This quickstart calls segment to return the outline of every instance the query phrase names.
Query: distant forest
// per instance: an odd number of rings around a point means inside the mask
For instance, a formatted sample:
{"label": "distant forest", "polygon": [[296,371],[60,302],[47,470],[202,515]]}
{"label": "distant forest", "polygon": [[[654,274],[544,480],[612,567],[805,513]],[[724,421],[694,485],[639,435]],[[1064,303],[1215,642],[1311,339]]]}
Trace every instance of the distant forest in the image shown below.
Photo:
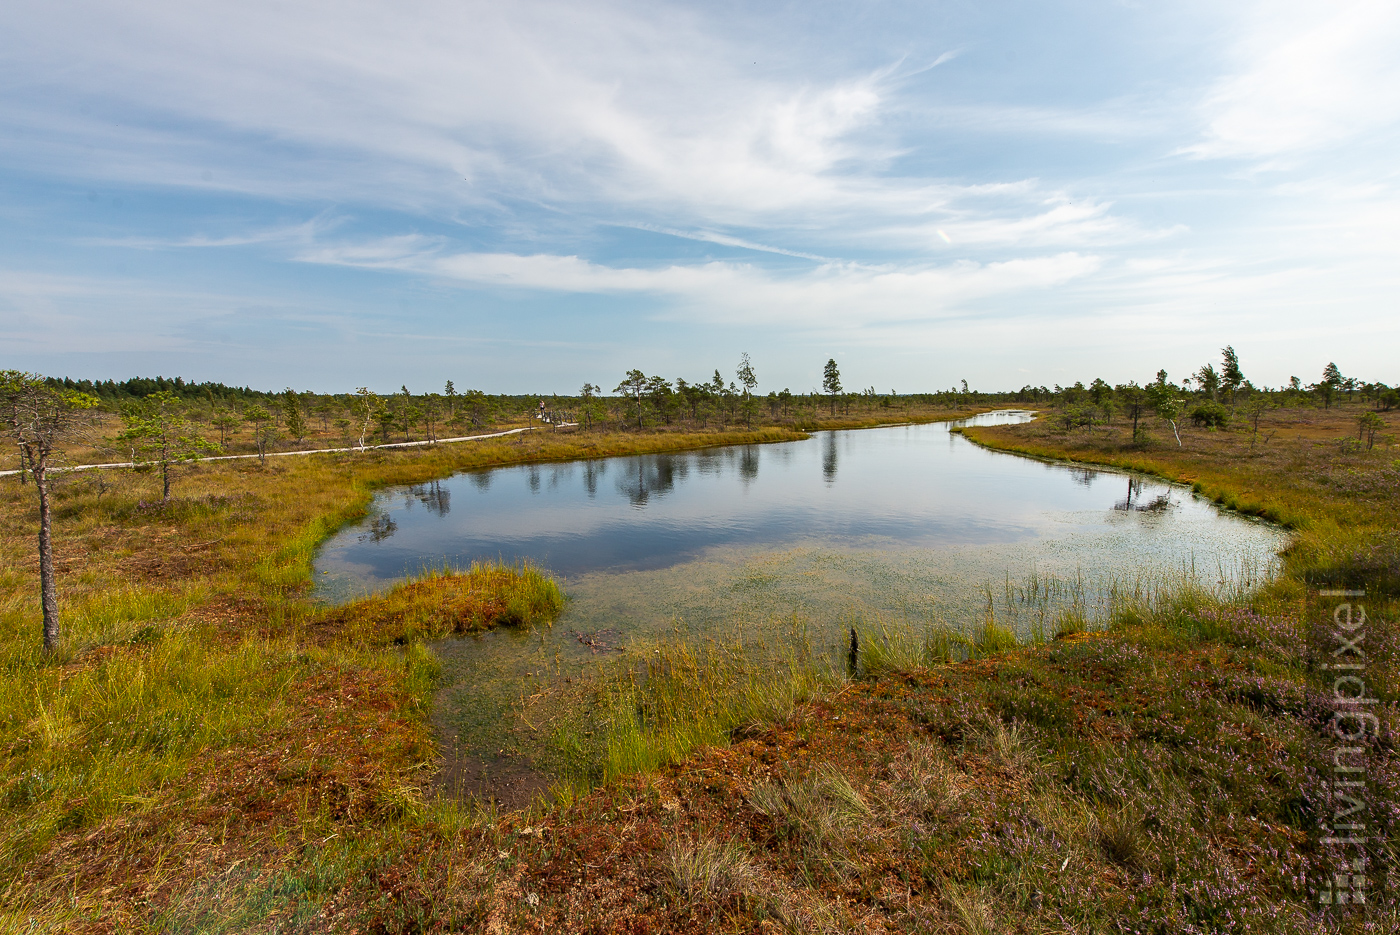
{"label": "distant forest", "polygon": [[73,380],[67,377],[61,379],[50,377],[46,381],[50,386],[77,390],[97,397],[105,401],[118,402],[145,398],[157,392],[168,391],[183,399],[190,400],[199,399],[225,401],[266,399],[275,394],[254,390],[248,387],[233,387],[217,382],[191,383],[179,377],[172,378],[158,377],[134,377],[124,381],[112,381]]}

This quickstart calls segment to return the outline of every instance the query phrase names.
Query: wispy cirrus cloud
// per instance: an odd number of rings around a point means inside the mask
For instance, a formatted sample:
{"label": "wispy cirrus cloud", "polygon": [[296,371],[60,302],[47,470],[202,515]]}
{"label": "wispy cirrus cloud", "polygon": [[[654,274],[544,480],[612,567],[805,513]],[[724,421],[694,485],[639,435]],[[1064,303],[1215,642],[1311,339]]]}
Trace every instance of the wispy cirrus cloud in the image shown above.
{"label": "wispy cirrus cloud", "polygon": [[83,238],[78,242],[95,246],[150,250],[208,249],[270,245],[294,247],[313,244],[318,236],[330,232],[346,219],[322,216],[299,223],[249,229],[237,233],[221,235],[197,234],[178,237],[163,237],[137,236]]}
{"label": "wispy cirrus cloud", "polygon": [[[86,101],[77,113],[17,94],[0,103],[0,120],[17,129],[11,161],[115,182],[180,186],[194,191],[346,201],[440,215],[534,202],[608,221],[687,229],[773,246],[742,231],[837,229],[857,243],[866,231],[941,213],[956,202],[969,212],[988,181],[947,182],[890,170],[909,146],[883,124],[908,105],[897,59],[856,72],[755,74],[741,64],[752,52],[696,15],[661,18],[628,3],[573,5],[544,0],[508,5],[422,0],[399,9],[368,2],[284,4],[254,0],[234,8],[215,5],[175,6],[153,1],[93,8],[82,30],[49,5],[22,2],[11,44],[13,70],[62,83],[66,95]],[[960,60],[957,51],[940,54],[929,68]],[[790,244],[773,252],[825,254]],[[1024,112],[1003,119],[1026,125]]]}
{"label": "wispy cirrus cloud", "polygon": [[437,242],[402,236],[366,243],[322,247],[300,255],[304,262],[410,272],[473,285],[584,294],[650,294],[668,300],[654,317],[667,318],[703,312],[707,321],[776,325],[798,322],[858,328],[879,322],[935,319],[958,313],[965,302],[1056,286],[1095,272],[1103,262],[1097,256],[1066,253],[989,263],[965,261],[941,265],[880,265],[828,262],[799,273],[780,273],[746,263],[724,261],[645,268],[608,266],[574,256],[448,252]]}

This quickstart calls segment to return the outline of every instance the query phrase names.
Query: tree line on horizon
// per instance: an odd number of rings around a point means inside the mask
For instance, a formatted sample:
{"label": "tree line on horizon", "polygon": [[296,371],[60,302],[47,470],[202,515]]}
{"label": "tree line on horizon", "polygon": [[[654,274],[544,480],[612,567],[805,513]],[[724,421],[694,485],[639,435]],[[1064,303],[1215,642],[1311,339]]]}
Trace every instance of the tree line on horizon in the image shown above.
{"label": "tree line on horizon", "polygon": [[[1194,425],[1218,429],[1239,416],[1241,405],[1256,424],[1262,407],[1317,404],[1326,408],[1342,397],[1373,402],[1378,412],[1400,407],[1400,389],[1343,375],[1335,363],[1327,363],[1318,382],[1306,384],[1296,375],[1283,388],[1257,387],[1245,376],[1232,346],[1222,348],[1219,369],[1212,361],[1178,382],[1160,370],[1151,381],[1112,385],[1100,378],[1067,386],[1026,385],[1017,390],[990,392],[971,389],[966,379],[947,390],[917,393],[880,392],[873,386],[852,392],[843,387],[838,362],[830,357],[822,368],[820,386],[794,393],[789,387],[759,395],[757,371],[748,353],[742,354],[730,380],[717,367],[709,379],[690,381],[630,369],[609,393],[599,384],[585,382],[577,395],[491,394],[475,389],[459,390],[448,380],[441,392],[411,393],[405,384],[398,393],[380,394],[361,386],[353,393],[325,394],[290,389],[274,392],[166,377],[100,381],[42,378],[49,390],[91,397],[95,408],[119,414],[126,420],[168,420],[177,410],[190,429],[220,451],[241,444],[261,455],[280,444],[302,445],[308,437],[337,438],[350,446],[439,439],[446,433],[474,432],[536,416],[550,423],[573,422],[585,429],[751,425],[757,420],[808,422],[821,416],[917,407],[952,409],[989,404],[1028,404],[1055,409],[1054,417],[1067,429],[1110,423],[1119,415],[1131,421],[1138,438],[1145,413],[1162,416],[1179,439],[1179,418],[1189,418]],[[134,459],[139,453],[129,426],[125,435],[127,453]]]}
{"label": "tree line on horizon", "polygon": [[380,394],[362,386],[353,393],[321,394],[288,388],[279,393],[159,377],[114,382],[32,377],[51,391],[91,399],[93,409],[119,414],[127,427],[115,440],[133,461],[141,459],[154,427],[179,421],[187,457],[240,448],[262,456],[279,445],[305,446],[308,438],[337,439],[347,447],[434,440],[536,418],[549,423],[574,422],[587,431],[604,428],[753,426],[755,419],[813,425],[821,416],[925,407],[957,410],[968,406],[1026,404],[1052,409],[1052,419],[1067,430],[1112,423],[1117,416],[1132,422],[1134,440],[1143,438],[1145,415],[1155,414],[1169,424],[1178,443],[1181,418],[1204,428],[1220,428],[1242,415],[1257,425],[1262,412],[1273,406],[1333,405],[1336,399],[1359,397],[1381,412],[1400,406],[1400,389],[1343,375],[1335,363],[1327,363],[1318,382],[1305,385],[1296,375],[1282,388],[1257,387],[1244,374],[1233,346],[1222,348],[1219,368],[1211,361],[1178,382],[1161,369],[1151,381],[1112,385],[1100,378],[1067,386],[1024,386],[1014,391],[986,392],[972,389],[965,379],[948,390],[920,393],[880,392],[873,386],[852,392],[843,387],[838,361],[830,357],[821,370],[821,387],[795,393],[788,387],[759,395],[757,371],[749,354],[742,354],[730,380],[717,367],[709,379],[692,381],[628,370],[609,395],[600,384],[585,382],[577,395],[490,394],[474,389],[459,391],[449,379],[441,392],[411,393],[405,384],[397,393]]}

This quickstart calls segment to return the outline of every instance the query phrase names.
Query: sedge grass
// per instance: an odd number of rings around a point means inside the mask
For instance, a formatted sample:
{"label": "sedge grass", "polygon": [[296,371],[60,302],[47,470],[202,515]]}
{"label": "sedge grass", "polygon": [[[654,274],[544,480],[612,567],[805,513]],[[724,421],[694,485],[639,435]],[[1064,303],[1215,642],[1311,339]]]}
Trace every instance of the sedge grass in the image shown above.
{"label": "sedge grass", "polygon": [[323,611],[314,617],[313,626],[336,629],[355,642],[404,644],[487,629],[500,625],[525,626],[553,619],[562,610],[566,599],[555,581],[531,565],[506,566],[496,563],[474,562],[465,571],[446,567],[428,570],[399,583],[382,595],[373,595]]}
{"label": "sedge grass", "polygon": [[834,688],[844,681],[828,652],[814,646],[802,622],[796,619],[700,641],[674,640],[633,647],[624,660],[604,668],[586,687],[555,703],[572,707],[572,716],[561,718],[549,741],[561,781],[554,794],[564,800],[574,799],[582,790],[640,773],[650,773],[682,760],[699,749],[728,743],[733,735],[788,717],[798,705]]}
{"label": "sedge grass", "polygon": [[119,811],[154,807],[161,787],[183,775],[192,756],[209,748],[247,740],[285,718],[285,689],[296,671],[294,648],[283,642],[250,640],[231,649],[212,645],[193,633],[174,632],[139,646],[139,651],[106,654],[71,672],[53,665],[32,673],[29,678],[0,680],[0,734],[5,740],[5,779],[0,798],[6,820],[0,833],[0,867],[12,870],[41,850],[56,833],[90,826]]}

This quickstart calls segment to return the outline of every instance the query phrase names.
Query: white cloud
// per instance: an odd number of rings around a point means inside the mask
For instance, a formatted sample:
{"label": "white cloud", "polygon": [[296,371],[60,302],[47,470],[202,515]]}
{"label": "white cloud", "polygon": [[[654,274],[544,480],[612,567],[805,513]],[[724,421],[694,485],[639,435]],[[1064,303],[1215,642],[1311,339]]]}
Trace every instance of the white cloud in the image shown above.
{"label": "white cloud", "polygon": [[[252,304],[245,298],[160,285],[138,279],[66,275],[0,268],[0,345],[13,352],[45,352],[102,353],[146,351],[167,352],[188,350],[192,344],[182,332],[202,319],[245,312]],[[264,301],[263,306],[277,307],[276,301]],[[290,311],[284,305],[278,311]]]}
{"label": "white cloud", "polygon": [[1235,49],[1236,70],[1213,85],[1201,106],[1207,124],[1203,138],[1182,151],[1200,157],[1284,158],[1307,151],[1340,148],[1366,132],[1394,125],[1400,115],[1400,7],[1392,0],[1355,0],[1351,2],[1293,4],[1270,2],[1253,9],[1253,22]]}
{"label": "white cloud", "polygon": [[838,262],[833,258],[806,252],[791,250],[776,246],[758,243],[747,239],[706,230],[688,231],[648,224],[641,223],[630,225],[636,229],[650,231],[680,238],[739,248],[759,252],[770,253],[823,262]]}
{"label": "white cloud", "polygon": [[[30,87],[57,92],[61,107],[47,94],[11,95],[0,101],[0,125],[12,128],[10,164],[82,178],[286,198],[370,203],[435,214],[531,202],[598,220],[707,231],[744,240],[743,230],[826,231],[832,239],[858,244],[881,230],[927,219],[944,225],[949,211],[978,216],[997,182],[946,183],[888,174],[903,145],[882,123],[900,107],[901,81],[893,66],[845,73],[809,66],[799,71],[757,74],[747,69],[748,40],[682,11],[613,3],[582,5],[541,0],[508,4],[430,0],[407,3],[248,0],[237,5],[136,0],[121,5],[87,4],[81,17],[51,4],[18,1],[0,24],[10,27],[0,46]],[[1032,224],[1036,245],[1078,246],[1079,225]],[[964,242],[1003,242],[1018,229],[1013,222],[998,238],[969,235]],[[1010,212],[1039,213],[1044,192]],[[988,217],[1008,216],[1005,203]]]}
{"label": "white cloud", "polygon": [[322,216],[298,224],[280,225],[233,234],[218,236],[203,234],[170,238],[135,236],[92,238],[85,238],[78,242],[92,245],[147,250],[182,249],[203,249],[265,245],[291,245],[312,243],[318,234],[324,233],[339,225],[339,219]]}
{"label": "white cloud", "polygon": [[445,253],[416,238],[394,238],[366,243],[324,247],[302,254],[303,261],[423,274],[469,284],[567,293],[646,294],[667,300],[657,318],[680,318],[700,312],[710,322],[759,326],[798,322],[810,327],[861,327],[880,322],[938,319],[965,313],[969,302],[1057,286],[1095,272],[1102,262],[1097,256],[1068,253],[988,263],[965,261],[939,266],[906,266],[824,263],[806,272],[785,275],[744,263],[720,262],[652,268],[616,267],[594,263],[575,256],[486,253]]}
{"label": "white cloud", "polygon": [[[1400,195],[1389,133],[1400,114],[1400,10],[1393,2],[1204,4],[1102,17],[1069,3],[1041,20],[1002,12],[961,33],[929,22],[926,34],[897,34],[867,12],[767,13],[760,6],[544,0],[301,0],[135,0],[13,1],[0,7],[0,169],[25,180],[3,198],[12,267],[74,271],[74,277],[0,279],[0,314],[7,347],[217,347],[216,328],[180,331],[184,322],[287,319],[326,314],[348,333],[373,320],[375,334],[484,336],[503,317],[507,333],[568,334],[561,347],[604,341],[678,356],[770,326],[792,345],[835,337],[882,360],[921,347],[1057,356],[1057,363],[1148,355],[1171,343],[1242,346],[1241,327],[1298,342],[1300,357],[1326,346],[1328,328],[1393,336]],[[637,229],[756,252],[745,261],[691,261],[695,252]],[[402,279],[335,274],[289,276],[277,259],[407,273]],[[81,195],[109,184],[135,189],[122,212],[94,213]],[[1294,170],[1224,178],[1219,156]],[[322,346],[284,328],[289,359],[315,356]],[[228,286],[229,296],[182,293],[169,278]],[[1351,338],[1381,370],[1394,345]],[[673,321],[620,337],[622,315]],[[229,347],[247,348],[254,326],[224,325]],[[83,279],[83,269],[129,271],[132,280]],[[364,360],[387,358],[389,340],[374,338]],[[311,314],[277,298],[299,288]],[[1067,30],[1060,38],[1036,31],[1053,19]],[[550,328],[519,328],[505,309]],[[1071,30],[1088,53],[1064,52]],[[526,380],[511,361],[502,380]]]}

